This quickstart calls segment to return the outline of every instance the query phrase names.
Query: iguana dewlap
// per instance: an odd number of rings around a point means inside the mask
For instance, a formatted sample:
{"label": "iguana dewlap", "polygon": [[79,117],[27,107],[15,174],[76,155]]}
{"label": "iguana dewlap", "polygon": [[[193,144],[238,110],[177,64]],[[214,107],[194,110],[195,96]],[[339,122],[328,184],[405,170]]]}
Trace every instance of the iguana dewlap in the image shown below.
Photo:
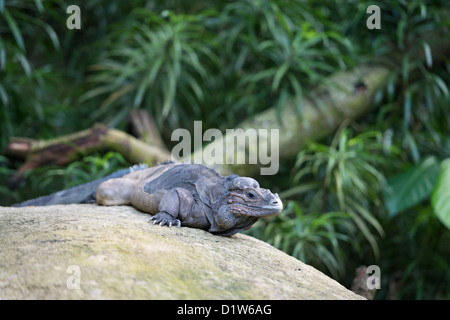
{"label": "iguana dewlap", "polygon": [[193,164],[166,164],[150,168],[132,172],[122,177],[107,180],[98,187],[96,195],[96,202],[102,205],[126,205],[130,204],[143,211],[154,215],[151,219],[154,223],[171,226],[185,226],[203,229],[215,234],[224,235],[231,235],[251,227],[259,218],[272,216],[280,213],[283,207],[280,198],[269,190],[261,188],[255,179],[233,175],[226,177],[221,176],[214,170],[201,165]]}

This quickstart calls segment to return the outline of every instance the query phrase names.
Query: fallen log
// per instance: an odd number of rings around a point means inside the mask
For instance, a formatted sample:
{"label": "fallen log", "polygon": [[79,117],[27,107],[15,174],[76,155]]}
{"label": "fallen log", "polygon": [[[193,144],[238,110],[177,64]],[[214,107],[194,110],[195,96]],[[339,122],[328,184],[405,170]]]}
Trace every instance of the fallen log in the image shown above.
{"label": "fallen log", "polygon": [[[235,148],[234,158],[249,158],[249,152],[259,152],[260,146],[270,146],[266,149],[278,151],[280,162],[295,156],[307,141],[320,139],[335,131],[343,121],[354,119],[370,110],[373,106],[373,100],[378,89],[386,82],[389,72],[388,67],[374,66],[361,66],[356,70],[340,72],[330,77],[330,81],[337,84],[336,87],[325,88],[319,88],[310,94],[316,100],[304,99],[301,113],[299,113],[296,106],[289,102],[278,117],[276,109],[270,109],[242,123],[238,128],[244,129],[231,135],[225,135],[222,139],[218,139],[209,144],[207,148],[214,149],[224,148],[235,143],[235,139],[242,139],[248,129],[256,129],[259,149],[249,144],[244,148]],[[223,174],[236,173],[245,176],[251,176],[257,174],[259,169],[264,165],[260,162],[254,164],[244,163],[246,164],[229,163],[226,158],[228,156],[225,151],[222,164],[216,163],[213,167]],[[273,130],[278,129],[279,134],[278,145],[272,147],[270,134],[260,135],[261,129]],[[203,149],[199,149],[183,160],[198,159],[202,158]]]}
{"label": "fallen log", "polygon": [[10,181],[10,187],[15,187],[19,181],[23,180],[23,175],[26,171],[46,165],[65,165],[80,158],[85,155],[97,151],[101,152],[108,150],[116,151],[121,154],[131,163],[145,163],[152,165],[170,159],[170,153],[164,148],[154,146],[146,143],[126,133],[116,129],[112,129],[100,124],[95,124],[92,128],[67,135],[48,140],[35,140],[24,138],[12,138],[7,147],[6,154],[12,156],[26,158],[25,163],[19,168]]}

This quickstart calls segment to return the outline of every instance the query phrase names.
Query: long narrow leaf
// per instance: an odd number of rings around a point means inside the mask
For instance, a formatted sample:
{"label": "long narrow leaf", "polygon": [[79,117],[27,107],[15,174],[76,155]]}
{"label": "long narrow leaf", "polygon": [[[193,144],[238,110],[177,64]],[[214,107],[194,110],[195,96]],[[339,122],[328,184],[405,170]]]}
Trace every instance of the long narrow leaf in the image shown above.
{"label": "long narrow leaf", "polygon": [[15,39],[17,44],[22,51],[25,51],[25,47],[23,38],[19,28],[16,23],[14,19],[6,8],[4,8],[3,13],[4,16],[13,35]]}
{"label": "long narrow leaf", "polygon": [[283,63],[280,68],[279,67],[274,77],[274,79],[272,83],[272,91],[276,91],[278,88],[282,79],[288,70],[289,68],[289,64],[287,63]]}

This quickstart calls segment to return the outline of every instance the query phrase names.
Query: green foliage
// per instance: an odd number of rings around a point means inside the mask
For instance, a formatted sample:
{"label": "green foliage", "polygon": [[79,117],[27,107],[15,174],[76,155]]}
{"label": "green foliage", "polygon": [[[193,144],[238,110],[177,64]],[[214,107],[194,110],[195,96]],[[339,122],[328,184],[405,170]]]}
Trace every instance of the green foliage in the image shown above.
{"label": "green foliage", "polygon": [[347,250],[363,254],[365,242],[369,243],[371,248],[370,260],[381,258],[378,239],[386,234],[378,216],[372,214],[382,207],[382,191],[385,184],[385,179],[379,168],[386,166],[388,162],[387,152],[395,155],[396,149],[383,144],[383,136],[378,132],[370,130],[356,136],[349,127],[344,127],[337,132],[330,146],[312,141],[298,156],[293,172],[293,181],[294,187],[279,194],[288,207],[281,216],[275,219],[266,226],[259,226],[265,231],[249,231],[255,235],[264,238],[277,247],[331,274],[338,279],[342,279],[351,265],[347,264],[351,255]]}
{"label": "green foliage", "polygon": [[382,290],[378,293],[378,298],[403,299],[449,299],[448,285],[450,281],[449,272],[450,264],[448,258],[448,244],[450,240],[450,232],[438,219],[429,205],[415,206],[414,210],[410,210],[391,219],[387,219],[384,224],[386,233],[391,236],[381,243],[381,250],[385,256],[380,267],[382,271]]}
{"label": "green foliage", "polygon": [[[54,168],[36,169],[28,173],[30,183],[32,186],[36,185],[47,190],[54,190],[56,191],[73,187],[108,175],[116,171],[130,166],[120,153],[113,152],[109,152],[104,155],[95,154],[87,156],[78,161],[73,162],[65,168],[55,167]],[[55,187],[55,181],[60,181],[61,185]]]}
{"label": "green foliage", "polygon": [[446,159],[441,163],[441,167],[438,180],[432,195],[432,206],[437,216],[444,225],[450,230],[450,159]]}
{"label": "green foliage", "polygon": [[61,51],[62,44],[53,23],[53,16],[61,16],[60,1],[52,2],[38,0],[34,1],[23,1],[6,0],[0,2],[0,138],[0,150],[3,150],[10,136],[26,136],[38,138],[49,138],[60,133],[67,133],[76,129],[78,124],[83,121],[69,121],[78,117],[78,110],[74,104],[75,96],[69,96],[79,90],[68,83],[66,74],[57,67],[61,60]]}
{"label": "green foliage", "polygon": [[30,36],[31,32],[38,30],[46,34],[51,40],[55,47],[59,47],[58,39],[53,29],[47,24],[34,16],[43,12],[43,5],[41,1],[37,1],[33,3],[19,3],[11,1],[0,2],[0,30],[1,34],[0,41],[0,100],[1,106],[0,121],[2,125],[0,129],[1,136],[0,147],[5,145],[8,137],[14,133],[14,123],[17,123],[21,114],[28,113],[41,120],[43,115],[43,106],[38,102],[27,109],[24,102],[24,88],[37,88],[27,91],[27,98],[34,98],[40,96],[35,100],[39,101],[49,88],[46,85],[45,76],[49,69],[43,68],[35,69],[32,64],[27,55],[28,49],[26,43]]}
{"label": "green foliage", "polygon": [[417,165],[415,165],[408,169],[405,169],[397,175],[393,176],[388,179],[386,188],[384,190],[384,196],[386,208],[391,216],[394,216],[400,212],[415,206],[430,196],[435,186],[439,173],[439,163],[435,157],[429,157]]}
{"label": "green foliage", "polygon": [[213,39],[212,34],[201,24],[208,16],[202,14],[196,15],[177,15],[172,12],[166,11],[160,15],[150,11],[135,10],[133,19],[129,19],[129,25],[118,25],[119,30],[113,33],[106,43],[109,50],[105,51],[99,62],[92,66],[92,70],[98,71],[89,78],[94,88],[87,92],[82,99],[92,98],[105,93],[107,97],[93,116],[110,119],[113,125],[124,119],[132,108],[148,107],[152,114],[156,115],[160,123],[168,117],[169,113],[174,117],[173,121],[177,124],[191,113],[195,117],[201,117],[200,103],[205,95],[203,82],[212,77],[212,72],[207,68],[208,64],[217,60],[211,46]]}
{"label": "green foliage", "polygon": [[[290,2],[288,6],[286,1],[255,1],[250,0],[231,3],[224,8],[221,15],[222,25],[218,40],[225,49],[220,57],[230,68],[224,70],[225,80],[236,82],[243,91],[236,91],[236,100],[230,108],[237,111],[244,106],[249,110],[260,111],[268,107],[269,102],[275,106],[280,113],[286,104],[288,99],[293,100],[300,113],[304,96],[308,96],[308,89],[320,83],[331,85],[326,76],[350,63],[347,55],[351,49],[351,43],[336,32],[337,27],[328,20],[310,15],[305,7],[305,3],[297,2]],[[310,2],[308,9],[313,10],[314,5]],[[271,90],[260,90],[261,87],[267,87]]]}
{"label": "green foliage", "polygon": [[[389,3],[389,15],[384,18],[383,34],[379,36],[376,42],[383,54],[387,52],[397,52],[389,56],[390,60],[382,56],[381,60],[392,68],[390,79],[386,85],[386,107],[392,108],[392,112],[387,113],[385,123],[396,127],[396,133],[400,135],[404,146],[412,160],[416,163],[420,162],[422,157],[421,153],[431,147],[440,149],[442,144],[447,138],[448,124],[450,117],[449,100],[448,75],[450,68],[448,59],[444,59],[439,62],[434,62],[433,56],[442,55],[435,43],[441,43],[441,37],[446,37],[444,30],[448,27],[448,11],[441,9],[447,5],[439,1],[424,2],[420,1]],[[433,43],[437,50],[433,53],[430,48]]]}
{"label": "green foliage", "polygon": [[[222,128],[233,127],[241,121],[242,117],[267,108],[273,103],[280,112],[290,98],[296,100],[299,112],[308,88],[319,83],[329,84],[326,77],[339,68],[343,68],[349,60],[346,54],[351,48],[350,42],[334,31],[335,27],[309,17],[310,24],[302,20],[303,4],[294,1],[286,11],[283,6],[284,1],[235,1],[225,4],[220,13],[213,9],[207,9],[191,14],[182,14],[167,10],[157,12],[141,9],[134,10],[129,18],[118,23],[115,30],[103,43],[106,48],[91,68],[93,72],[89,78],[91,88],[81,100],[100,99],[102,106],[94,113],[93,118],[107,119],[113,126],[121,123],[132,108],[145,107],[158,119],[158,125],[167,124],[171,128],[192,126],[192,118],[201,118],[205,126]],[[272,90],[260,90],[260,86],[268,86]],[[323,32],[327,26],[331,30]]]}
{"label": "green foliage", "polygon": [[[436,194],[438,180],[440,160],[449,156],[446,148],[450,131],[450,118],[448,80],[448,71],[450,67],[448,59],[435,59],[441,54],[439,45],[448,25],[448,5],[438,1],[411,1],[392,3],[389,8],[390,13],[383,26],[385,32],[379,39],[379,48],[386,52],[395,51],[400,54],[388,56],[395,58],[390,61],[382,59],[392,67],[390,79],[386,85],[384,104],[381,110],[387,110],[378,121],[382,128],[392,130],[392,143],[398,146],[401,151],[401,161],[384,170],[388,183],[384,196],[385,206],[389,214],[382,223],[387,234],[400,235],[408,235],[403,238],[396,236],[387,237],[381,244],[384,249],[385,258],[381,266],[389,273],[387,286],[391,287],[391,292],[382,291],[381,296],[395,298],[448,298],[448,291],[443,287],[448,287],[450,283],[449,278],[439,273],[449,273],[448,249],[441,245],[450,239],[449,232],[436,217],[430,204],[430,196]],[[439,194],[439,199],[445,199],[444,194]],[[402,255],[394,248],[401,248]],[[400,279],[396,279],[396,274],[401,274]],[[430,50],[433,44],[435,51]]]}
{"label": "green foliage", "polygon": [[[448,248],[444,244],[450,241],[449,209],[448,204],[449,196],[448,189],[448,159],[440,162],[434,157],[429,157],[417,164],[407,167],[398,174],[388,179],[387,188],[385,192],[385,205],[389,213],[385,218],[386,234],[395,234],[404,229],[404,238],[398,235],[389,238],[382,244],[387,257],[385,264],[392,270],[396,267],[396,271],[388,277],[389,281],[385,286],[389,286],[392,292],[389,293],[391,297],[400,298],[409,297],[420,299],[432,297],[434,298],[447,299],[449,294],[444,290],[450,279],[446,275],[450,267],[448,259]],[[398,257],[392,246],[402,246],[404,254]],[[401,272],[397,269],[401,264],[404,268]]]}
{"label": "green foliage", "polygon": [[343,276],[347,265],[346,256],[342,246],[343,242],[349,243],[351,239],[351,235],[355,233],[355,227],[348,214],[339,212],[329,212],[324,214],[318,213],[311,213],[305,214],[298,203],[294,201],[290,201],[282,215],[277,216],[271,221],[260,221],[257,226],[253,227],[251,233],[260,238],[269,239],[269,243],[306,263],[322,268],[328,271],[333,277],[338,278]]}
{"label": "green foliage", "polygon": [[346,128],[338,132],[330,147],[317,143],[312,143],[303,151],[299,153],[295,168],[294,183],[300,184],[308,178],[316,182],[318,188],[309,192],[309,208],[324,212],[329,210],[347,212],[354,223],[370,243],[377,257],[379,253],[376,240],[370,228],[375,229],[379,235],[383,235],[383,228],[371,212],[372,208],[367,199],[376,199],[384,182],[384,176],[374,167],[383,163],[385,159],[382,155],[383,147],[381,143],[381,135],[377,132],[368,132],[352,137],[350,131]]}
{"label": "green foliage", "polygon": [[[345,241],[340,241],[340,248],[344,251],[345,261],[358,261],[362,264],[378,264],[381,268],[384,282],[378,298],[448,298],[450,265],[447,258],[450,253],[447,245],[450,235],[445,226],[448,220],[445,160],[439,173],[440,159],[449,157],[450,116],[448,87],[450,66],[448,59],[436,58],[442,54],[437,43],[447,36],[445,31],[448,26],[448,6],[440,1],[415,1],[385,2],[380,5],[382,12],[382,31],[361,28],[367,17],[364,12],[368,4],[358,1],[351,1],[331,8],[336,14],[332,17],[325,12],[315,17],[327,17],[330,23],[340,19],[342,32],[352,44],[352,49],[360,54],[359,62],[377,60],[388,65],[392,71],[386,86],[377,93],[378,109],[370,121],[353,125],[356,133],[349,136],[350,131],[346,130],[337,133],[333,140],[322,143],[313,142],[298,155],[291,189],[281,193],[285,203],[294,198],[303,213],[315,218],[318,212],[344,212],[353,226],[352,233],[336,223],[337,231],[352,238],[351,246]],[[314,264],[333,274],[351,274],[353,270],[344,264],[339,265],[339,272],[332,270],[332,264],[323,265],[327,255],[318,255],[311,252],[324,246],[337,257],[331,244],[315,239],[304,259],[321,256],[323,261]],[[279,230],[279,234],[268,234],[261,235],[273,243],[289,243],[294,237],[284,230],[285,223],[275,219],[270,230]],[[287,209],[289,219],[294,217]],[[300,217],[296,216],[295,221],[301,221]],[[356,10],[348,10],[352,5]]]}
{"label": "green foliage", "polygon": [[118,170],[129,167],[131,164],[126,161],[121,154],[114,152],[108,152],[104,155],[98,154],[90,155],[73,162],[64,168],[59,166],[47,166],[31,170],[26,173],[24,180],[20,186],[21,196],[12,190],[7,189],[8,180],[15,171],[8,168],[8,159],[0,155],[0,205],[8,205],[36,197],[48,194],[89,182],[96,179],[101,178]]}

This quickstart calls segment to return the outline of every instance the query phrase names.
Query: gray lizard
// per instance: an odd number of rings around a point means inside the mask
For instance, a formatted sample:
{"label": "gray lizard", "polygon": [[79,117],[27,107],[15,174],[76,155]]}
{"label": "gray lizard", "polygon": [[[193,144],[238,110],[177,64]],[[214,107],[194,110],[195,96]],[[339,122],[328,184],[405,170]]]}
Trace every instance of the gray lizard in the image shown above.
{"label": "gray lizard", "polygon": [[184,226],[203,229],[217,235],[228,236],[249,228],[260,218],[277,215],[282,211],[283,205],[277,194],[273,194],[270,190],[261,188],[256,180],[248,177],[241,177],[235,174],[225,177],[220,175],[214,170],[202,165],[192,164],[168,163],[149,168],[144,165],[139,165],[120,171],[101,179],[50,195],[26,201],[13,206],[37,206],[57,204],[96,202],[101,205],[131,205],[154,216],[149,220],[156,224],[171,226]]}

